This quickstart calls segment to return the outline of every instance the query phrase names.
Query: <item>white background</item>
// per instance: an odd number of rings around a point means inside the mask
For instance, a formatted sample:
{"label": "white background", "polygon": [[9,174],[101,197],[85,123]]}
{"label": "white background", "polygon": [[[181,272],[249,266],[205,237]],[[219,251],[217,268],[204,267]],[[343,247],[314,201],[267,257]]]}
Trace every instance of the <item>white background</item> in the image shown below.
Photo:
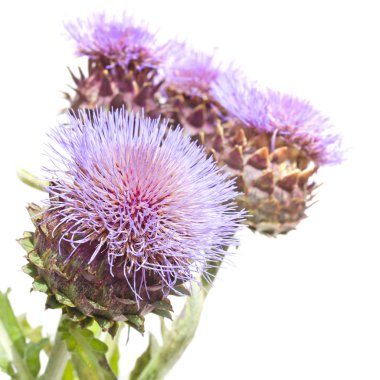
{"label": "white background", "polygon": [[[161,30],[162,38],[181,36],[206,51],[218,46],[221,59],[239,63],[252,78],[267,86],[305,98],[329,117],[343,136],[348,151],[344,165],[320,170],[319,180],[324,183],[319,192],[319,202],[310,209],[309,216],[295,231],[274,240],[245,231],[242,237],[242,246],[234,260],[234,266],[223,271],[207,302],[199,329],[192,345],[167,379],[252,379],[256,380],[283,379],[380,379],[380,250],[378,245],[379,223],[379,152],[380,24],[376,1],[197,1],[64,1],[25,1],[4,2],[0,5],[1,187],[1,209],[0,290],[12,287],[11,299],[18,314],[27,311],[33,324],[43,323],[47,332],[53,332],[58,318],[57,312],[44,310],[44,296],[29,292],[32,280],[19,269],[24,263],[24,253],[14,240],[32,226],[24,207],[28,201],[39,202],[45,195],[20,184],[15,175],[16,165],[40,175],[45,132],[56,123],[56,116],[66,104],[59,94],[70,80],[65,66],[77,66],[72,47],[63,36],[63,22],[107,7],[110,15],[125,10]],[[133,333],[129,344],[123,351],[123,380],[137,353],[143,350],[147,339]],[[155,327],[155,318],[147,318],[147,329]]]}

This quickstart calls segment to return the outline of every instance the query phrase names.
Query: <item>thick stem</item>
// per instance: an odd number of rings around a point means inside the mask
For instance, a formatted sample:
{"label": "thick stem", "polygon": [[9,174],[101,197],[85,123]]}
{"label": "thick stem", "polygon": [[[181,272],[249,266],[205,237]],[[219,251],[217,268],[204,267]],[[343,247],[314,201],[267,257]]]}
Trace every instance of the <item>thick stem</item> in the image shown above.
{"label": "thick stem", "polygon": [[59,331],[59,327],[63,319],[61,318],[56,334],[55,340],[50,356],[45,373],[42,379],[45,380],[61,380],[69,357],[69,353],[67,350],[66,343],[62,339]]}
{"label": "thick stem", "polygon": [[137,380],[162,380],[180,358],[192,340],[199,324],[204,302],[220,267],[221,262],[215,262],[209,272],[209,276],[202,278],[203,289],[193,285],[192,296],[188,298],[184,307],[181,313],[174,321],[170,330],[166,331],[163,339],[163,343],[139,376]]}

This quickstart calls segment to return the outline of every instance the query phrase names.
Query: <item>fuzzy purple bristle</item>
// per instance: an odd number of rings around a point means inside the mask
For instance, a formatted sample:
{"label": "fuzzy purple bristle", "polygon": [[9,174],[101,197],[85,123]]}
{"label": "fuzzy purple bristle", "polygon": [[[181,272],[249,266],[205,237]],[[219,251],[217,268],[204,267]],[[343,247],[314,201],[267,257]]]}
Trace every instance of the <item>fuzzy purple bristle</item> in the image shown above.
{"label": "fuzzy purple bristle", "polygon": [[280,136],[291,144],[295,144],[305,151],[318,165],[335,164],[342,162],[341,136],[333,132],[333,128],[328,119],[315,109],[307,102],[292,96],[268,89],[262,90],[254,83],[242,80],[233,76],[222,76],[212,88],[212,92],[218,102],[224,107],[235,117],[243,122],[248,126],[256,128],[260,132],[268,132]]}
{"label": "fuzzy purple bristle", "polygon": [[221,73],[221,67],[215,60],[214,56],[201,52],[196,51],[184,44],[172,44],[171,52],[172,56],[170,61],[166,68],[165,76],[166,76],[166,84],[176,87],[179,91],[187,93],[190,95],[204,96],[209,94],[211,85],[215,82]]}
{"label": "fuzzy purple bristle", "polygon": [[[48,202],[49,212],[59,223],[59,228],[63,233],[61,239],[72,246],[72,256],[81,244],[95,243],[91,261],[99,255],[107,255],[111,274],[115,260],[123,257],[126,282],[136,272],[144,280],[151,272],[160,278],[163,289],[172,289],[177,283],[192,281],[214,261],[221,261],[225,253],[223,247],[237,244],[235,234],[245,214],[237,211],[233,201],[237,194],[232,181],[219,169],[211,158],[207,158],[203,149],[184,136],[180,128],[170,130],[166,123],[129,114],[123,110],[108,112],[98,110],[87,112],[80,110],[78,116],[68,115],[69,125],[60,125],[51,132],[50,155],[54,168],[45,168],[50,184],[48,188],[50,195]],[[140,290],[134,287],[134,281],[128,281],[138,300]]]}
{"label": "fuzzy purple bristle", "polygon": [[148,30],[144,25],[139,24],[132,18],[124,14],[119,20],[107,18],[105,14],[96,14],[86,20],[79,19],[74,22],[70,22],[66,24],[66,29],[69,35],[76,43],[77,54],[81,56],[86,56],[93,59],[104,57],[121,65],[126,65],[132,60],[142,61],[147,65],[155,65],[163,60],[165,56],[165,46],[161,46],[157,43],[155,35]]}

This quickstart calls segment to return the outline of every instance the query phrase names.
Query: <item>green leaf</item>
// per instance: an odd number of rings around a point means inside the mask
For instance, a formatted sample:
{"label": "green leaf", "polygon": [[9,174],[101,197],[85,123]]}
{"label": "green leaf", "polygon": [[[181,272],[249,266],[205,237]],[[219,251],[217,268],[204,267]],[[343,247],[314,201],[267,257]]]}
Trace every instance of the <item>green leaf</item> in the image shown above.
{"label": "green leaf", "polygon": [[118,367],[120,355],[119,346],[119,342],[121,333],[123,326],[122,324],[113,335],[110,331],[107,335],[106,333],[105,342],[108,346],[108,350],[106,356],[106,357],[111,368],[115,375],[118,375],[118,371],[119,369]]}
{"label": "green leaf", "polygon": [[42,326],[38,326],[37,328],[32,328],[27,320],[26,314],[21,314],[23,315],[18,316],[18,322],[22,330],[25,337],[29,339],[33,342],[35,343],[41,340],[42,338]]}
{"label": "green leaf", "polygon": [[62,378],[62,380],[81,380],[76,376],[73,365],[71,359],[67,364],[64,372]]}
{"label": "green leaf", "polygon": [[108,364],[105,354],[107,347],[104,343],[94,337],[93,332],[87,329],[82,329],[75,323],[69,320],[65,320],[61,326],[62,338],[66,341],[68,348],[71,352],[71,356],[74,368],[80,379],[109,380],[117,380],[117,379]]}
{"label": "green leaf", "polygon": [[89,340],[90,345],[93,350],[97,352],[103,353],[104,354],[106,353],[108,349],[107,345],[103,342],[96,338],[92,338],[94,339]]}
{"label": "green leaf", "polygon": [[154,356],[159,349],[159,345],[156,339],[153,334],[149,334],[149,343],[147,348],[143,353],[137,360],[134,368],[130,374],[129,380],[137,380],[150,361]]}
{"label": "green leaf", "polygon": [[9,290],[5,293],[0,292],[0,369],[4,371],[14,378],[18,378],[24,380],[33,380],[33,375],[23,360],[24,355],[27,349],[26,339],[10,304],[8,297]]}
{"label": "green leaf", "polygon": [[48,338],[45,338],[36,343],[31,343],[27,346],[24,357],[25,357],[26,364],[27,364],[33,376],[37,376],[39,372],[41,367],[40,362],[40,353],[42,349],[43,349],[50,343]]}

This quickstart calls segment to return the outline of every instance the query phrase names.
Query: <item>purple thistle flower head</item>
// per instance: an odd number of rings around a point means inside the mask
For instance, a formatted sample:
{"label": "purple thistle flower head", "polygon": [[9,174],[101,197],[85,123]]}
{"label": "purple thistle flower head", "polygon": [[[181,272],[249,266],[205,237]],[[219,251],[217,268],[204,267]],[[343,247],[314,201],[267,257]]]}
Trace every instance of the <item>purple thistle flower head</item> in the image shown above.
{"label": "purple thistle flower head", "polygon": [[184,136],[180,128],[171,130],[157,119],[153,120],[127,114],[124,110],[109,112],[96,110],[91,112],[79,111],[79,116],[68,115],[69,125],[62,125],[53,130],[50,144],[51,160],[55,169],[46,169],[51,184],[48,188],[50,195],[48,202],[48,214],[61,233],[60,243],[72,246],[69,258],[81,252],[80,246],[91,247],[88,264],[105,256],[111,274],[127,282],[137,300],[149,296],[148,283],[154,277],[166,295],[178,284],[193,280],[213,262],[221,260],[224,254],[223,246],[236,245],[234,236],[245,213],[236,211],[233,200],[236,196],[233,182],[219,169],[211,158],[207,158],[203,149]]}
{"label": "purple thistle flower head", "polygon": [[250,126],[254,126],[261,130],[266,130],[267,108],[266,99],[262,92],[258,88],[255,83],[250,83],[239,72],[224,72],[212,86],[211,91],[213,97],[233,116]]}
{"label": "purple thistle flower head", "polygon": [[214,83],[220,75],[222,71],[221,70],[220,64],[216,63],[213,55],[209,55],[203,52],[198,52],[185,45],[177,44],[177,48],[171,50],[174,52],[171,61],[167,66],[165,71],[167,85],[176,87],[180,91],[190,95],[203,96],[208,96],[212,83]]}
{"label": "purple thistle flower head", "polygon": [[268,132],[281,137],[286,141],[297,146],[306,152],[318,165],[335,164],[342,161],[341,136],[333,132],[329,120],[307,102],[292,96],[268,89],[263,91],[254,83],[241,82],[241,78],[223,76],[213,87],[213,94],[217,100],[224,107],[235,117],[250,126],[255,128],[260,132]]}
{"label": "purple thistle flower head", "polygon": [[86,56],[92,59],[105,58],[114,63],[127,66],[130,61],[134,60],[146,66],[153,65],[153,66],[162,61],[165,55],[165,47],[159,45],[156,41],[155,35],[150,32],[145,26],[137,23],[131,18],[124,14],[120,20],[112,19],[108,19],[105,14],[97,14],[86,20],[79,19],[75,22],[66,23],[66,29],[70,37],[76,42],[77,48],[77,54],[81,56]]}

